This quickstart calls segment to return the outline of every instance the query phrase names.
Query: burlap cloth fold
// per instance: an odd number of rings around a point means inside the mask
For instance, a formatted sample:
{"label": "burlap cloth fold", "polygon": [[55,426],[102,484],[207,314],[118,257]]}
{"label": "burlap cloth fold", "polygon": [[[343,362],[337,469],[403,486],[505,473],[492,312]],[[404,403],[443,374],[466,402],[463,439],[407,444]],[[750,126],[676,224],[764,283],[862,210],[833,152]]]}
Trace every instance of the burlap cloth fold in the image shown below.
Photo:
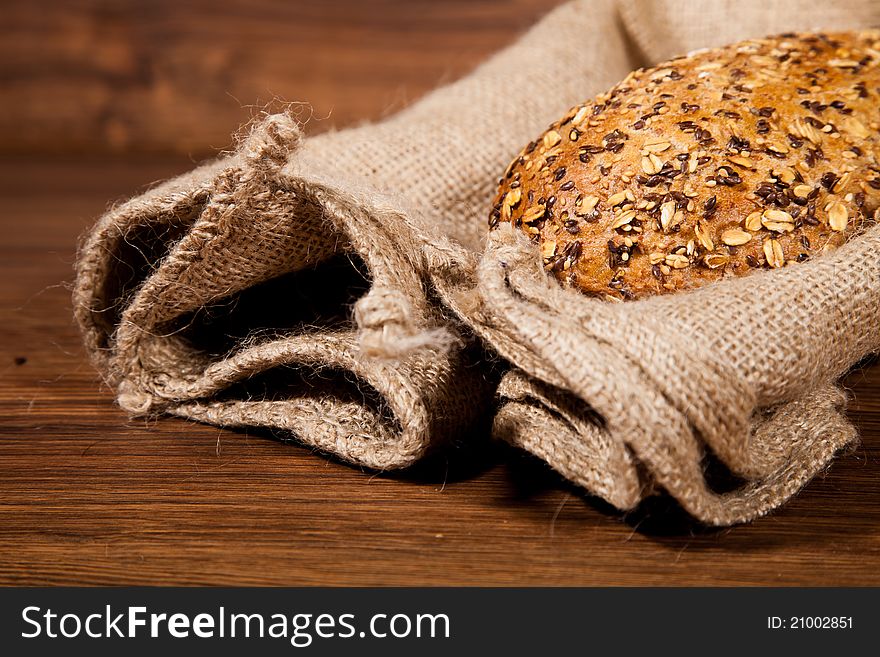
{"label": "burlap cloth fold", "polygon": [[[512,46],[470,74],[381,123],[304,139],[294,119],[278,114],[256,124],[234,153],[110,210],[87,237],[78,259],[74,306],[90,352],[124,409],[135,415],[169,413],[226,426],[262,426],[290,431],[305,443],[358,464],[380,469],[407,466],[436,444],[465,435],[492,406],[493,381],[479,348],[489,347],[513,365],[497,388],[494,434],[533,452],[567,477],[624,510],[658,487],[665,489],[702,521],[723,525],[756,517],[786,500],[856,434],[840,411],[845,398],[833,383],[845,369],[878,346],[876,231],[864,235],[832,257],[679,295],[613,306],[564,291],[545,276],[533,246],[510,231],[498,230],[485,243],[485,216],[497,178],[517,151],[569,107],[607,88],[633,68],[691,49],[767,33],[816,27],[841,28],[877,24],[878,7],[866,0],[815,7],[801,1],[773,5],[752,0],[721,4],[587,0],[558,7]],[[742,485],[723,494],[711,490],[703,473],[710,455],[739,477]]]}
{"label": "burlap cloth fold", "polygon": [[77,315],[97,364],[117,391],[119,405],[134,415],[169,413],[226,426],[260,426],[291,431],[306,443],[350,461],[376,468],[402,467],[418,459],[429,445],[469,425],[479,412],[488,387],[480,371],[469,366],[465,346],[452,327],[443,327],[441,311],[429,302],[412,257],[420,252],[407,220],[392,207],[365,210],[354,200],[344,206],[339,194],[315,182],[289,176],[281,170],[301,142],[301,131],[291,118],[282,114],[260,122],[234,156],[198,170],[109,212],[91,235],[80,256],[76,291]]}
{"label": "burlap cloth fold", "polygon": [[[476,418],[491,411],[491,391],[484,368],[473,366],[469,347],[429,290],[429,260],[455,268],[480,247],[484,232],[483,211],[499,171],[525,140],[584,94],[583,80],[609,86],[631,67],[609,2],[571,4],[556,10],[518,42],[462,80],[437,91],[387,121],[304,140],[294,119],[280,114],[257,123],[235,153],[163,185],[108,212],[87,237],[79,257],[73,305],[90,353],[124,409],[136,415],[169,413],[226,426],[261,426],[292,431],[301,441],[352,462],[379,469],[408,466],[430,446],[473,430]],[[608,33],[607,52],[588,57],[572,45],[593,29]],[[514,88],[529,90],[514,100]]]}

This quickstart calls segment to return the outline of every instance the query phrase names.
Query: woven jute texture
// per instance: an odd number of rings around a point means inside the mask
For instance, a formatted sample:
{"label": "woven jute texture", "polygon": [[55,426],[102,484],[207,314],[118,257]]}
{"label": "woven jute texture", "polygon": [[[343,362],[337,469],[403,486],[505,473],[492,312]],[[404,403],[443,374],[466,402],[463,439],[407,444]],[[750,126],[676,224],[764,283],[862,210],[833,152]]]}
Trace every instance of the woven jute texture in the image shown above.
{"label": "woven jute texture", "polygon": [[[828,258],[687,293],[625,304],[607,304],[562,290],[543,273],[534,245],[508,230],[495,231],[486,242],[485,215],[498,177],[516,152],[569,107],[611,86],[632,69],[683,51],[762,34],[809,27],[863,27],[877,23],[875,3],[860,0],[817,8],[798,0],[770,9],[755,0],[721,3],[585,0],[558,7],[517,42],[465,77],[380,123],[304,139],[298,124],[286,114],[266,117],[247,130],[235,152],[110,210],[88,235],[80,251],[73,305],[88,348],[123,409],[134,415],[172,414],[226,426],[259,426],[288,431],[304,443],[357,464],[379,469],[408,466],[437,444],[478,433],[481,418],[495,409],[494,434],[535,454],[574,482],[621,509],[630,509],[655,490],[666,490],[697,518],[716,525],[748,520],[784,502],[856,435],[842,413],[844,395],[833,383],[847,367],[878,347],[876,232],[870,232]],[[703,473],[710,456],[728,468],[741,484],[725,494],[712,491]],[[499,353],[509,365],[499,386],[481,350]]]}
{"label": "woven jute texture", "polygon": [[309,444],[347,460],[375,468],[399,467],[413,462],[436,440],[455,437],[483,409],[487,386],[480,371],[468,365],[463,343],[452,327],[444,327],[439,309],[429,303],[412,257],[419,252],[407,221],[391,207],[366,209],[317,184],[286,176],[281,170],[302,140],[294,120],[281,114],[260,122],[234,156],[174,181],[116,209],[103,218],[81,253],[76,291],[77,313],[97,364],[117,391],[119,405],[134,415],[169,413],[226,426],[258,426],[289,430]]}
{"label": "woven jute texture", "polygon": [[[439,90],[387,121],[303,140],[299,126],[285,114],[258,121],[234,153],[110,210],[87,237],[78,259],[74,306],[90,352],[124,410],[136,415],[173,414],[226,426],[259,426],[287,430],[309,445],[356,463],[380,469],[408,466],[432,445],[460,437],[491,409],[491,391],[483,368],[473,366],[469,346],[442,307],[429,297],[428,261],[453,264],[479,248],[485,228],[481,216],[499,171],[526,139],[585,93],[584,80],[595,80],[595,89],[610,85],[632,67],[610,2],[567,5],[552,13],[515,44],[460,81]],[[606,53],[587,58],[574,44],[592,29],[609,34]],[[513,102],[514,87],[530,90]]]}

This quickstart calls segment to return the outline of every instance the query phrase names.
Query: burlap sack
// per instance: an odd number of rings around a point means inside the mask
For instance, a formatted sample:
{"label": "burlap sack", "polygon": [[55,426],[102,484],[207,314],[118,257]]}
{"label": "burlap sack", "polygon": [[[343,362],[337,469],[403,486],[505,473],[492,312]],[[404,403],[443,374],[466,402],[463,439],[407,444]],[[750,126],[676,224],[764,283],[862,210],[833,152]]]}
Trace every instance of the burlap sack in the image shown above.
{"label": "burlap sack", "polygon": [[[571,480],[622,509],[630,509],[659,484],[701,521],[719,526],[749,520],[781,504],[827,464],[838,449],[856,439],[856,431],[842,413],[845,395],[832,383],[853,364],[880,346],[880,229],[873,229],[835,254],[805,265],[708,286],[698,291],[615,305],[562,289],[544,273],[536,246],[506,225],[492,234],[478,270],[478,300],[462,290],[450,289],[451,305],[467,316],[474,329],[517,367],[500,385],[501,406],[495,420],[496,435],[539,456]],[[816,6],[809,2],[759,3],[642,2],[625,0],[620,4],[626,28],[653,62],[695,48],[719,45],[751,36],[815,27],[839,28],[876,26],[880,20],[880,3],[850,2]],[[713,490],[705,475],[710,456],[719,460],[741,484],[724,493]]]}
{"label": "burlap sack", "polygon": [[[168,413],[228,426],[261,426],[292,431],[310,445],[357,463],[376,468],[401,467],[420,457],[433,438],[450,437],[474,420],[487,387],[479,370],[470,367],[461,342],[450,328],[440,328],[440,311],[429,303],[411,256],[419,251],[404,219],[390,207],[372,215],[356,204],[342,207],[335,192],[281,172],[302,137],[290,116],[272,116],[258,125],[233,157],[197,170],[116,209],[102,219],[80,255],[76,292],[77,314],[97,363],[118,391],[118,403],[133,415]],[[382,349],[400,356],[398,363],[373,356]],[[351,303],[361,331],[351,320]]]}
{"label": "burlap sack", "polygon": [[[611,2],[569,4],[551,13],[523,38],[462,80],[437,91],[388,121],[304,140],[292,118],[276,115],[258,124],[236,153],[163,185],[108,212],[88,236],[78,259],[74,306],[90,352],[126,411],[136,415],[168,413],[225,426],[261,426],[292,431],[303,442],[352,462],[382,469],[409,465],[436,442],[456,438],[492,407],[485,368],[474,367],[458,327],[447,319],[429,288],[428,267],[432,263],[450,271],[473,268],[472,256],[483,240],[485,205],[498,174],[525,140],[588,91],[609,85],[632,68]],[[606,33],[604,42],[583,43],[584,34]]]}

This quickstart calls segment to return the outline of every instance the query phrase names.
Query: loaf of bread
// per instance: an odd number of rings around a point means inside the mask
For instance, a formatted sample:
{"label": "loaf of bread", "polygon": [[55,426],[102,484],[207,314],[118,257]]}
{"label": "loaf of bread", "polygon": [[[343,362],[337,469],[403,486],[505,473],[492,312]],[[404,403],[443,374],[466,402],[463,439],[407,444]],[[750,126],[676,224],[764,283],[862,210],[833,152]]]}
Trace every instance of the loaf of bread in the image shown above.
{"label": "loaf of bread", "polygon": [[610,91],[572,110],[523,150],[505,171],[489,218],[490,229],[510,221],[539,244],[544,264],[564,285],[617,301],[697,287],[726,277],[801,262],[840,245],[878,217],[880,189],[880,31],[784,35],[691,54],[650,69],[638,69]]}

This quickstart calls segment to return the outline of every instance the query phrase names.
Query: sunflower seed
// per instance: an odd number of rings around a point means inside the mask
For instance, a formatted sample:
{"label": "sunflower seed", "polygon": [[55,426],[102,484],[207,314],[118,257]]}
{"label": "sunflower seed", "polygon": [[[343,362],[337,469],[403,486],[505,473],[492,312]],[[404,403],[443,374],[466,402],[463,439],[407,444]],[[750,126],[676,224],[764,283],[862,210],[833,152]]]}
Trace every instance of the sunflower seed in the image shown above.
{"label": "sunflower seed", "polygon": [[643,150],[649,153],[659,153],[664,151],[671,147],[671,143],[667,141],[661,141],[659,142],[651,143],[647,143],[643,146]]}
{"label": "sunflower seed", "polygon": [[794,171],[790,169],[783,169],[776,174],[776,178],[780,181],[788,185],[792,184],[795,180],[796,176]]}
{"label": "sunflower seed", "polygon": [[663,169],[663,163],[657,156],[651,153],[649,155],[641,158],[641,168],[644,173],[648,175],[654,175]]}
{"label": "sunflower seed", "polygon": [[581,210],[584,213],[588,214],[592,212],[596,207],[600,199],[596,196],[592,195],[583,199]]}
{"label": "sunflower seed", "polygon": [[859,62],[854,60],[846,59],[833,59],[828,61],[828,65],[840,68],[859,68]]}
{"label": "sunflower seed", "polygon": [[790,125],[789,128],[793,134],[804,138],[816,145],[820,144],[822,140],[822,133],[817,130],[814,126],[806,122],[802,119],[798,119]]}
{"label": "sunflower seed", "polygon": [[504,202],[507,206],[513,207],[517,205],[521,199],[521,189],[517,187],[508,191],[505,197]]}
{"label": "sunflower seed", "polygon": [[742,156],[731,156],[727,158],[730,162],[736,165],[749,170],[753,170],[753,164],[751,160]]}

